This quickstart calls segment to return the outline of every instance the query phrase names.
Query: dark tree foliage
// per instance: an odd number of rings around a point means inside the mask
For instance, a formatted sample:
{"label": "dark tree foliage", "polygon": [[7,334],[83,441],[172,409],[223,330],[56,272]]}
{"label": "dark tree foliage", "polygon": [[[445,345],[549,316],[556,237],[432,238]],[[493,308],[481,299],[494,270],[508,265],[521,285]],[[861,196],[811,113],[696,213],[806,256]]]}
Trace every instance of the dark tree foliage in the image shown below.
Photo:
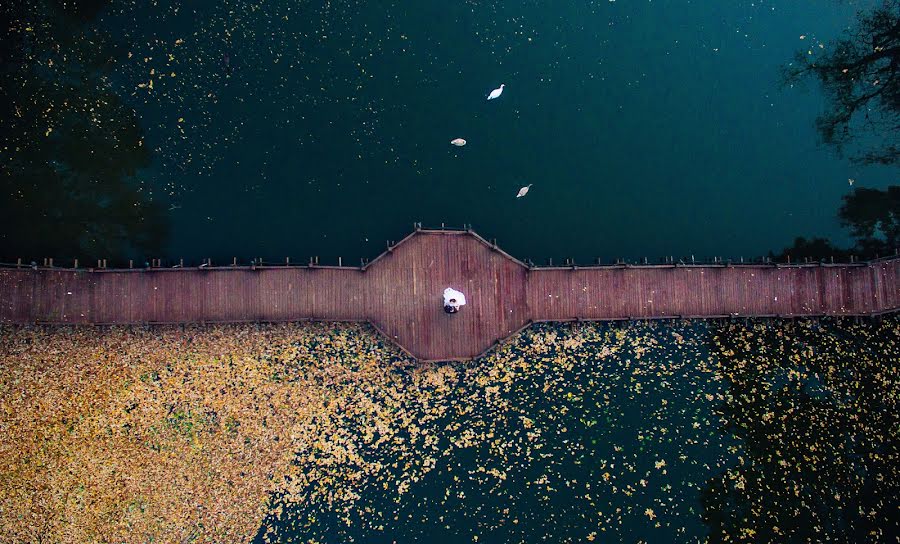
{"label": "dark tree foliage", "polygon": [[851,234],[857,239],[857,243],[860,248],[880,250],[884,253],[900,245],[900,186],[891,186],[885,191],[875,189],[861,188],[844,197],[844,202],[838,213],[842,225],[850,229]]}
{"label": "dark tree foliage", "polygon": [[144,143],[136,113],[111,90],[108,79],[120,51],[93,21],[106,1],[54,2],[18,0],[0,7],[0,20],[4,21],[0,62],[0,210],[0,258],[79,257],[84,259],[101,257],[113,259],[161,250],[166,231],[162,210],[149,197],[139,178],[140,170],[150,165],[151,155]]}
{"label": "dark tree foliage", "polygon": [[855,241],[854,246],[848,249],[839,248],[826,239],[820,238],[807,239],[802,237],[796,238],[793,245],[783,250],[776,258],[783,261],[788,259],[800,260],[806,258],[817,260],[831,258],[846,260],[851,255],[867,259],[894,254],[900,246],[900,186],[891,186],[885,190],[862,188],[856,189],[843,197],[843,203],[837,215],[843,227],[848,228]]}
{"label": "dark tree foliage", "polygon": [[853,141],[860,150],[854,153],[854,160],[865,163],[900,164],[900,67],[900,0],[884,0],[879,7],[870,12],[860,14],[854,28],[826,47],[824,55],[811,55],[806,51],[798,52],[796,60],[787,70],[787,81],[796,82],[810,77],[820,81],[828,102],[827,111],[818,120],[818,128],[825,142],[842,150]]}
{"label": "dark tree foliage", "polygon": [[824,238],[816,237],[809,239],[802,237],[797,237],[794,241],[793,245],[784,249],[779,255],[774,256],[776,261],[783,262],[790,259],[796,262],[807,259],[815,261],[833,259],[840,262],[848,259],[852,253],[851,251],[837,247],[828,240]]}

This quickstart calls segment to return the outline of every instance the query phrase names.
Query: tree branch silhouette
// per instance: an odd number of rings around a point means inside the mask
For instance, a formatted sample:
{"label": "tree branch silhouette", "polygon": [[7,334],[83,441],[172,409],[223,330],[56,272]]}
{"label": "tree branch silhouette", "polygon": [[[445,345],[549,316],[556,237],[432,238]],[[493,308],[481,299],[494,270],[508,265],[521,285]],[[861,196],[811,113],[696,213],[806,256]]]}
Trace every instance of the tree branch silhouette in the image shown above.
{"label": "tree branch silhouette", "polygon": [[870,12],[860,14],[854,28],[827,46],[824,56],[812,55],[807,51],[798,52],[794,62],[784,70],[786,83],[798,83],[809,78],[819,82],[827,100],[827,111],[817,119],[817,127],[825,143],[833,146],[842,152],[852,144],[858,148],[851,158],[857,163],[895,165],[900,163],[900,147],[897,143],[900,132],[900,39],[900,0],[884,0],[881,5]]}

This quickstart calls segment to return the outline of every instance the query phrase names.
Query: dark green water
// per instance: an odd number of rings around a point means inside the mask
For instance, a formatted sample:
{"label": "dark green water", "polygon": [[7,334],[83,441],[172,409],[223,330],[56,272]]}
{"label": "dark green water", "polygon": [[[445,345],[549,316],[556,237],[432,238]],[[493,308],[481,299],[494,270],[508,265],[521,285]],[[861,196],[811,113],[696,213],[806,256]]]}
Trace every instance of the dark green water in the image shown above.
{"label": "dark green water", "polygon": [[[818,52],[853,22],[853,14],[875,2],[678,2],[674,1],[480,2],[175,2],[105,3],[85,27],[97,32],[64,47],[85,51],[106,42],[101,57],[111,59],[95,76],[103,92],[134,108],[143,140],[135,177],[141,189],[136,198],[156,202],[159,213],[120,214],[138,230],[156,228],[145,251],[171,258],[321,257],[323,261],[372,257],[420,221],[426,226],[469,224],[519,257],[574,257],[581,259],[675,255],[757,256],[787,246],[798,235],[847,240],[834,215],[853,178],[858,186],[883,188],[896,179],[895,168],[855,165],[819,143],[814,120],[825,106],[817,88],[782,88],[780,72],[798,50]],[[16,208],[23,221],[52,222],[76,230],[110,209],[78,212],[64,202],[73,187],[37,189],[41,175],[27,174],[29,187],[48,193]],[[6,238],[4,254],[56,252],[58,258],[77,256],[79,248],[54,249],[52,227],[27,246]],[[71,155],[118,154],[122,147],[101,148],[58,123],[48,139],[68,140]],[[500,99],[487,103],[485,95],[503,82],[507,88]],[[63,56],[48,48],[55,67],[85,55]],[[121,235],[117,228],[95,228],[97,237]],[[527,198],[515,199],[518,188],[535,184]],[[463,149],[448,145],[457,136],[469,141]],[[33,142],[45,136],[37,122]]]}

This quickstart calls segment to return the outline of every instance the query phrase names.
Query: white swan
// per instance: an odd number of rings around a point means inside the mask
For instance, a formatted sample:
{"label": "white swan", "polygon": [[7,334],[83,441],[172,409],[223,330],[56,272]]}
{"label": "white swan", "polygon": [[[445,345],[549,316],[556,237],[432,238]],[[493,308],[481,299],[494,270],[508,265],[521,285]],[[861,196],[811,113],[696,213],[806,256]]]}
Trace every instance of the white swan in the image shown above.
{"label": "white swan", "polygon": [[520,189],[515,197],[519,198],[523,197],[529,192],[530,188],[533,184],[528,184],[530,185],[520,188]]}
{"label": "white swan", "polygon": [[501,84],[500,87],[491,91],[487,98],[487,100],[492,100],[500,97],[504,89],[505,85],[506,84]]}

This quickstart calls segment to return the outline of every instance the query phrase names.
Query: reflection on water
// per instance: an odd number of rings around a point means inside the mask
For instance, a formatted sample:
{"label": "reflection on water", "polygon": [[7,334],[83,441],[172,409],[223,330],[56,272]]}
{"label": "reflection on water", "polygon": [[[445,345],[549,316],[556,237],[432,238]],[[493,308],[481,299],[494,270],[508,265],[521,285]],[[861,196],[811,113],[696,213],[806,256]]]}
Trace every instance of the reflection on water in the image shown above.
{"label": "reflection on water", "polygon": [[806,258],[814,260],[833,258],[840,262],[845,262],[853,256],[858,258],[869,259],[893,255],[900,247],[900,186],[893,185],[884,190],[862,188],[856,189],[843,197],[843,203],[837,214],[842,226],[849,230],[855,244],[848,248],[838,247],[827,239],[818,237],[807,239],[803,237],[796,238],[792,246],[783,250],[777,259],[783,261],[791,257],[796,262]]}
{"label": "reflection on water", "polygon": [[11,33],[5,49],[13,54],[3,57],[2,125],[3,151],[0,164],[4,197],[0,199],[0,256],[6,259],[17,257],[96,258],[120,259],[138,252],[158,252],[165,240],[166,226],[160,208],[141,179],[140,170],[151,164],[151,154],[145,145],[137,116],[109,86],[108,78],[120,49],[90,23],[105,2],[70,3],[30,2],[13,13]]}
{"label": "reflection on water", "polygon": [[828,45],[827,50],[820,55],[808,48],[798,51],[794,62],[786,69],[789,82],[797,82],[805,78],[817,79],[825,92],[828,108],[818,119],[817,125],[824,142],[842,151],[846,148],[852,148],[855,162],[900,165],[900,146],[897,141],[900,134],[900,3],[896,0],[884,0],[872,6],[864,6],[848,30]]}
{"label": "reflection on water", "polygon": [[849,229],[857,242],[857,246],[861,251],[870,255],[874,254],[889,255],[894,250],[900,248],[900,186],[894,185],[883,191],[875,189],[859,188],[851,196],[845,197],[843,206],[839,209],[839,217],[843,225]]}

